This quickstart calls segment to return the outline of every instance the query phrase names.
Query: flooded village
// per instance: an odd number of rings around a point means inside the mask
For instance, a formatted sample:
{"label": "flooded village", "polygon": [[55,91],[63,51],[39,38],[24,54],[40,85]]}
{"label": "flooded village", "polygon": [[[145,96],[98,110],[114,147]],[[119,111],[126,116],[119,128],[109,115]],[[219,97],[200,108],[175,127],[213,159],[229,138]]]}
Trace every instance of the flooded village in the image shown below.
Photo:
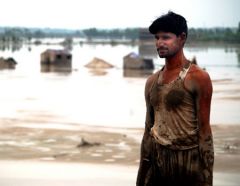
{"label": "flooded village", "polygon": [[[122,38],[112,39],[61,37],[63,38],[32,38],[14,46],[11,44],[4,47],[0,40],[0,80],[1,84],[0,143],[0,186],[8,178],[24,184],[31,180],[38,180],[40,184],[44,185],[44,179],[41,175],[43,171],[50,172],[54,166],[56,174],[61,174],[58,164],[70,171],[65,175],[63,183],[74,185],[73,180],[83,179],[90,179],[88,174],[92,173],[92,177],[97,178],[107,185],[107,175],[103,175],[104,170],[109,174],[108,170],[120,170],[126,180],[121,180],[113,173],[117,180],[124,185],[134,185],[139,161],[141,139],[144,130],[145,114],[145,107],[144,88],[147,77],[163,67],[165,61],[159,60],[154,44],[154,38],[149,36],[146,29],[138,29],[138,38],[130,39]],[[207,44],[187,43],[186,52],[189,59],[208,71],[212,79],[214,90],[211,117],[211,123],[213,131],[216,160],[214,181],[216,186],[222,186],[226,183],[230,186],[237,186],[240,169],[240,124],[239,110],[240,96],[240,70],[240,52],[239,43],[229,44]],[[23,169],[22,177],[17,177],[14,173],[19,172],[14,165],[19,165]],[[54,177],[51,181],[58,180],[60,185],[61,179]],[[30,165],[43,166],[42,170]],[[79,171],[80,176],[74,171]]]}

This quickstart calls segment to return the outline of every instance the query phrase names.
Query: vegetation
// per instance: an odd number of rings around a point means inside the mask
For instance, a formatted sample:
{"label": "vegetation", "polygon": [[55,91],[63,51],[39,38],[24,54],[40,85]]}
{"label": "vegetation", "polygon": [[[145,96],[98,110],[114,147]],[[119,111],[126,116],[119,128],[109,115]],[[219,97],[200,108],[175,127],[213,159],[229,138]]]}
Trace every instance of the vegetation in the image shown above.
{"label": "vegetation", "polygon": [[188,40],[191,41],[204,41],[202,42],[210,41],[221,42],[236,43],[240,43],[240,28],[236,29],[230,28],[222,28],[204,29],[198,29],[190,28],[189,31]]}
{"label": "vegetation", "polygon": [[[135,41],[139,39],[139,28],[114,29],[102,29],[92,28],[80,30],[53,29],[24,28],[4,27],[0,27],[0,44],[7,43],[19,43],[30,42],[33,38],[37,39],[48,38],[66,38],[65,44],[68,43],[68,44],[72,42],[71,38],[84,38],[88,41],[92,41],[95,39],[108,39],[112,41],[121,40],[126,40]],[[189,28],[188,40],[189,42],[194,41],[194,42],[199,41],[204,42],[215,41],[219,42],[236,43],[240,43],[240,23],[238,28]]]}

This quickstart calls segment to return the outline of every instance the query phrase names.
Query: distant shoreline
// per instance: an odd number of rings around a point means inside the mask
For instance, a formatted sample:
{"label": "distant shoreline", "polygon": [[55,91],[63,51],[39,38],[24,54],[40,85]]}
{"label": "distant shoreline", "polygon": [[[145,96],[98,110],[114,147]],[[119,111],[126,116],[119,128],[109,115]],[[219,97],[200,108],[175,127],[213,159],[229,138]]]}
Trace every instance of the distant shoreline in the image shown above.
{"label": "distant shoreline", "polygon": [[[155,44],[154,40],[149,40],[143,41],[139,40],[123,39],[119,39],[95,38],[89,39],[81,38],[75,37],[77,38],[71,38],[74,40],[70,43],[65,43],[65,37],[59,37],[55,38],[53,37],[51,38],[33,38],[32,41],[20,42],[16,42],[6,41],[4,42],[0,41],[0,46],[8,46],[10,45],[14,46],[25,45],[64,45],[62,46],[69,45],[79,45],[77,44],[84,45],[99,45],[97,44],[104,45],[121,45],[146,46],[151,45],[155,46]],[[231,42],[225,41],[200,41],[202,40],[191,41],[187,40],[186,45],[186,47],[194,47],[198,46],[205,47],[233,47],[240,48],[240,43]],[[62,40],[57,42],[53,40],[57,39]],[[48,40],[49,41],[44,41],[44,40]]]}

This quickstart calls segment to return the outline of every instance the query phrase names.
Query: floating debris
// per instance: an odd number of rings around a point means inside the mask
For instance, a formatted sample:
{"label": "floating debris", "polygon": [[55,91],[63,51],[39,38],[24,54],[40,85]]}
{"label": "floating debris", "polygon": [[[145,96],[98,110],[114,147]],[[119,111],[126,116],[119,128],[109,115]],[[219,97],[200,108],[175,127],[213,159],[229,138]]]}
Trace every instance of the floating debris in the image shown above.
{"label": "floating debris", "polygon": [[90,142],[86,140],[83,138],[82,137],[81,141],[77,146],[78,148],[83,147],[87,147],[98,146],[102,144],[98,142]]}

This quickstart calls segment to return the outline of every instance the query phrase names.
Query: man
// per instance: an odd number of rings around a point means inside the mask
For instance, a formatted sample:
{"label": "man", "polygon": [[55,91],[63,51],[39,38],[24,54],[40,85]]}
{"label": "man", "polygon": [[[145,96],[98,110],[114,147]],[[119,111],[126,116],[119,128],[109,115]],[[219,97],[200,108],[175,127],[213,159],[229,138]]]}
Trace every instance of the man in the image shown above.
{"label": "man", "polygon": [[140,163],[137,179],[137,186],[174,186],[178,185],[189,186],[212,186],[214,157],[212,135],[210,124],[210,111],[212,91],[212,84],[208,73],[186,59],[184,55],[183,48],[187,38],[188,32],[187,24],[185,18],[172,12],[168,12],[157,19],[150,25],[149,29],[150,33],[154,35],[156,40],[156,47],[160,58],[165,58],[165,64],[163,68],[149,77],[146,83],[145,90],[146,110],[147,108],[146,116],[145,129],[142,141]]}

